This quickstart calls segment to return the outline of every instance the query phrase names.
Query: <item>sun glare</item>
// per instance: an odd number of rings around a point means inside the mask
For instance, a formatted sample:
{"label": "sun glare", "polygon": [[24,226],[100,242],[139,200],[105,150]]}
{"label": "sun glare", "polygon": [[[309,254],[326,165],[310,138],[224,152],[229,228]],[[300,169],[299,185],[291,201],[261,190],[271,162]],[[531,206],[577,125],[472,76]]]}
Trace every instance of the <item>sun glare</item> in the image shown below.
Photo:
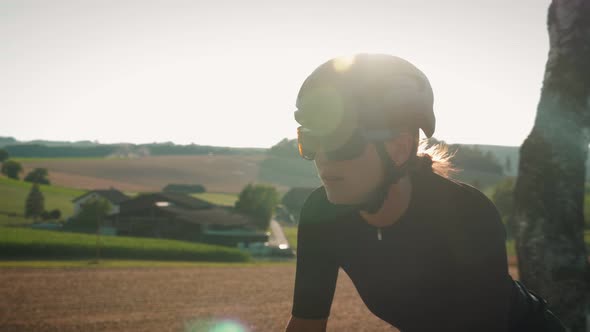
{"label": "sun glare", "polygon": [[186,327],[185,332],[249,332],[249,330],[238,321],[233,319],[214,320],[206,319],[204,320],[195,320],[189,323]]}
{"label": "sun glare", "polygon": [[355,57],[353,56],[344,56],[346,57],[341,57],[334,59],[333,64],[334,69],[339,72],[342,72],[348,70],[348,69],[355,61]]}

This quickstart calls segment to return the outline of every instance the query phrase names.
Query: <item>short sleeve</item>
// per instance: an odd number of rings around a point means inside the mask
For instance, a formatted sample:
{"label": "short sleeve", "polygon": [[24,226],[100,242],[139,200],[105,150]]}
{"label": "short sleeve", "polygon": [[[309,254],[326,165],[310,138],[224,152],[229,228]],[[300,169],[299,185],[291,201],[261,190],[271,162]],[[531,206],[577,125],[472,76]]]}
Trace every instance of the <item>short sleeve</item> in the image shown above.
{"label": "short sleeve", "polygon": [[312,193],[305,203],[301,211],[297,237],[298,241],[296,269],[292,313],[293,317],[311,319],[323,319],[329,316],[336,285],[339,266],[336,261],[327,244],[326,234],[329,230],[329,223],[318,222],[313,215],[310,210],[314,208],[312,204],[318,204],[316,193]]}

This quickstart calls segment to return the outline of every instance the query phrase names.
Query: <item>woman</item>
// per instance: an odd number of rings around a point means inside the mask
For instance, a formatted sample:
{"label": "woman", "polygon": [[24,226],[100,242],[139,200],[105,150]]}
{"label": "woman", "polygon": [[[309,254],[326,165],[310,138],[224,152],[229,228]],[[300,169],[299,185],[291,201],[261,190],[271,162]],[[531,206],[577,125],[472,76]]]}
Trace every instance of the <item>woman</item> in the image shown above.
{"label": "woman", "polygon": [[299,92],[295,117],[301,125],[298,129],[298,146],[301,157],[314,161],[323,185],[310,194],[302,208],[298,232],[297,264],[292,313],[286,332],[307,331],[325,331],[340,267],[348,274],[363,301],[372,313],[404,332],[445,331],[565,331],[559,320],[548,310],[546,301],[528,290],[508,274],[504,228],[494,204],[475,188],[447,178],[450,168],[445,152],[438,145],[424,151],[425,144],[419,142],[419,128],[430,138],[435,130],[432,89],[426,76],[412,64],[395,56],[375,54],[359,54],[353,57],[333,59],[319,66],[305,81]]}

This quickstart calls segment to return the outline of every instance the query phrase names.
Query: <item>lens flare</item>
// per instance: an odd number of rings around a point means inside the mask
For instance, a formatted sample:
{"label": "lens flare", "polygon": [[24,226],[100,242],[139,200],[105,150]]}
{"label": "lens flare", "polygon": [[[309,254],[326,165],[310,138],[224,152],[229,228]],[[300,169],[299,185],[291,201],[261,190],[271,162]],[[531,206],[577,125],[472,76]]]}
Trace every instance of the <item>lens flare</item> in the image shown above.
{"label": "lens flare", "polygon": [[212,332],[245,332],[245,330],[239,323],[231,321],[223,321],[218,323],[209,331]]}
{"label": "lens flare", "polygon": [[186,324],[185,332],[250,332],[246,327],[242,325],[239,321],[230,319],[214,320],[198,320],[198,319]]}
{"label": "lens flare", "polygon": [[334,59],[332,64],[335,71],[340,72],[342,72],[348,70],[352,65],[355,61],[355,57],[353,56],[346,56],[344,57],[339,57],[335,59]]}

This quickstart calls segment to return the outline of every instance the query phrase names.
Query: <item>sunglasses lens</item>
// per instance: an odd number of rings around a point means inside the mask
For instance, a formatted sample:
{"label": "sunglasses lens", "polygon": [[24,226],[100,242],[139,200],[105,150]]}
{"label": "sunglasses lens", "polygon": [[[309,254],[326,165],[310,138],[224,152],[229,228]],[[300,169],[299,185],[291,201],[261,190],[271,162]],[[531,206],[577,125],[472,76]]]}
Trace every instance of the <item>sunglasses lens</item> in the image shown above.
{"label": "sunglasses lens", "polygon": [[297,132],[298,136],[298,150],[301,157],[308,160],[313,160],[319,147],[319,144],[315,138],[305,133],[302,128],[298,128]]}
{"label": "sunglasses lens", "polygon": [[[338,144],[338,148],[334,149],[325,150],[326,159],[337,161],[349,160],[358,158],[364,151],[367,144],[366,140],[357,132],[350,137],[344,144]],[[308,160],[314,160],[317,152],[322,144],[320,138],[315,136],[310,135],[307,133],[300,127],[298,130],[298,150],[301,157]],[[323,145],[333,146],[334,142],[328,138],[324,138],[325,143],[330,142]]]}
{"label": "sunglasses lens", "polygon": [[350,160],[358,158],[364,151],[367,144],[367,142],[362,138],[360,134],[355,133],[343,144],[339,148],[332,150],[326,151],[326,156],[328,159],[337,161],[340,160]]}

